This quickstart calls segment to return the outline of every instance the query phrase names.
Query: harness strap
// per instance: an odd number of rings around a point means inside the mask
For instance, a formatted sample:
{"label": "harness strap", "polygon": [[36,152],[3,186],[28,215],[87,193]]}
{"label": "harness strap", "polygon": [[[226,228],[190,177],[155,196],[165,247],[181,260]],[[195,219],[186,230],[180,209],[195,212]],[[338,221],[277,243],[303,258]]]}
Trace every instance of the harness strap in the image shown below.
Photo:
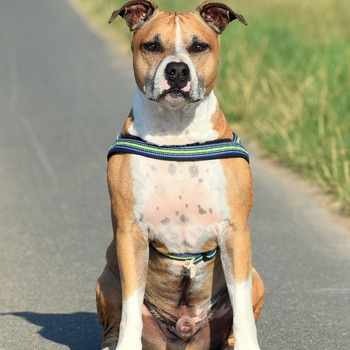
{"label": "harness strap", "polygon": [[205,262],[213,259],[217,253],[217,248],[215,249],[207,252],[199,253],[191,254],[193,253],[164,253],[157,250],[159,253],[171,259],[180,261],[184,261],[193,260],[193,264],[197,264],[203,261]]}
{"label": "harness strap", "polygon": [[113,154],[129,153],[157,159],[172,161],[194,161],[227,158],[233,158],[240,157],[249,162],[249,155],[247,151],[243,146],[240,137],[233,133],[233,140],[226,139],[224,140],[215,140],[201,144],[197,143],[183,146],[158,146],[147,142],[137,137],[119,134],[113,145],[109,148],[107,158],[108,160]]}

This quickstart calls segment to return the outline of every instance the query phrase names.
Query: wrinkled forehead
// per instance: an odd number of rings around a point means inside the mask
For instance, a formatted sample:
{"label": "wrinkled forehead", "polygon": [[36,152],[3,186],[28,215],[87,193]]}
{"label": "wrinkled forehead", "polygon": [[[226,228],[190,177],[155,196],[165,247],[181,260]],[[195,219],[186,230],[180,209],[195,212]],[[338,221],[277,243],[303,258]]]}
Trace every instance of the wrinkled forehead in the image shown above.
{"label": "wrinkled forehead", "polygon": [[214,45],[218,42],[218,36],[202,19],[198,14],[194,13],[164,12],[161,12],[156,15],[136,32],[134,38],[135,44],[140,41],[144,42],[158,40],[168,46],[172,46],[177,47],[190,45],[192,42],[197,41],[209,42]]}

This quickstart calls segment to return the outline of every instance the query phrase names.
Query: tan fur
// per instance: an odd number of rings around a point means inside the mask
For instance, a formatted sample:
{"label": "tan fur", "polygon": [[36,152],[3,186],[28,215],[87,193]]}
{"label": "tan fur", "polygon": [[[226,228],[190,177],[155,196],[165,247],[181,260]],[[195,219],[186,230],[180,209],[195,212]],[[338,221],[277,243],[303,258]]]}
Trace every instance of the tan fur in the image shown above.
{"label": "tan fur", "polygon": [[[147,270],[147,254],[140,255],[140,252],[146,251],[148,244],[142,234],[138,224],[135,220],[133,215],[134,199],[134,194],[132,190],[130,180],[131,176],[130,171],[130,155],[120,155],[111,159],[108,164],[108,183],[111,200],[111,205],[115,247],[118,258],[118,264],[124,289],[122,298],[126,299],[133,294],[140,284],[142,274],[146,274]],[[112,261],[113,266],[117,265]]]}
{"label": "tan fur", "polygon": [[240,158],[236,159],[223,159],[222,161],[227,181],[227,197],[232,213],[232,217],[235,219],[230,228],[226,242],[227,246],[226,248],[230,253],[229,255],[233,257],[231,269],[233,270],[234,279],[238,282],[246,280],[251,272],[251,242],[250,233],[248,225],[248,217],[252,206],[253,196],[253,189],[249,164],[243,159]]}
{"label": "tan fur", "polygon": [[214,114],[212,115],[211,120],[213,126],[213,130],[217,131],[219,135],[218,139],[232,139],[232,131],[226,119],[223,114],[222,110],[218,107]]}

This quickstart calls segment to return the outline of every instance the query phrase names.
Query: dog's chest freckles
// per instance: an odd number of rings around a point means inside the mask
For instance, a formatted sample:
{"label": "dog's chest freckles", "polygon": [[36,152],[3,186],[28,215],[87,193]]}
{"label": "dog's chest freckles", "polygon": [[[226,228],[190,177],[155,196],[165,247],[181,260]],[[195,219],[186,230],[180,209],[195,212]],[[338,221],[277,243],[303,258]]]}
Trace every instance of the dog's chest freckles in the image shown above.
{"label": "dog's chest freckles", "polygon": [[136,156],[134,156],[132,164],[133,168],[133,177],[134,193],[137,200],[135,208],[135,215],[144,228],[148,230],[151,236],[165,244],[171,251],[183,250],[185,246],[188,251],[200,248],[200,245],[217,234],[218,226],[227,218],[228,212],[225,194],[226,182],[220,161],[214,160],[195,162],[178,162],[164,161]]}

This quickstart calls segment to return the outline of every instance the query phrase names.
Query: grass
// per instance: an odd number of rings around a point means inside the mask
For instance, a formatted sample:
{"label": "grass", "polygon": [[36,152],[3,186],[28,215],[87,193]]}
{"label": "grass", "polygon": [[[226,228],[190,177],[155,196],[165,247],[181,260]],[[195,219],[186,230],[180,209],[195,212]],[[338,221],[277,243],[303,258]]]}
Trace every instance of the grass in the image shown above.
{"label": "grass", "polygon": [[[216,91],[222,107],[230,121],[238,124],[244,129],[244,133],[256,139],[267,153],[322,187],[332,195],[340,211],[346,215],[350,215],[350,29],[348,22],[350,12],[347,0],[320,0],[316,3],[311,0],[299,2],[292,0],[280,0],[258,1],[249,0],[232,2],[225,0],[235,11],[244,15],[249,24],[247,28],[234,21],[221,36],[221,54],[219,74]],[[122,5],[125,1],[97,0],[76,0],[89,12],[105,23],[112,11]],[[203,1],[173,0],[158,0],[158,4],[161,9],[170,10],[192,10]],[[130,35],[123,20],[116,20],[112,27],[124,37]]]}

